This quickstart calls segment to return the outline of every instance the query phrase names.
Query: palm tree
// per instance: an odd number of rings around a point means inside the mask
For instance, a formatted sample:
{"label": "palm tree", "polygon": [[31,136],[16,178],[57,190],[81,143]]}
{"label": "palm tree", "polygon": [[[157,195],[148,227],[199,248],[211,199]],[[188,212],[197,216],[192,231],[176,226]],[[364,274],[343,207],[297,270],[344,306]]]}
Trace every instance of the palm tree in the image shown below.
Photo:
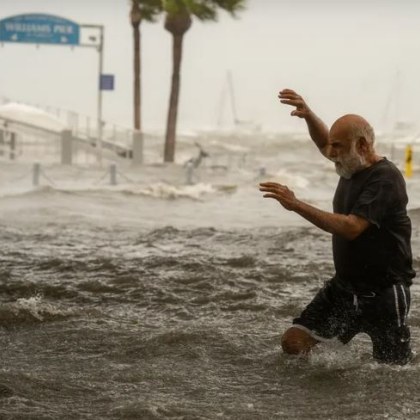
{"label": "palm tree", "polygon": [[134,52],[134,128],[139,131],[142,129],[141,118],[141,40],[140,25],[143,19],[152,23],[158,14],[162,11],[162,5],[161,0],[130,0],[131,5],[130,14],[130,19],[133,30]]}
{"label": "palm tree", "polygon": [[213,21],[217,20],[218,14],[218,9],[223,9],[235,17],[235,13],[243,9],[246,0],[163,0],[163,8],[166,14],[165,19],[165,29],[171,33],[173,37],[173,45],[172,49],[173,59],[173,67],[169,105],[165,140],[164,157],[164,162],[174,162],[175,153],[176,130],[180,85],[180,72],[182,57],[183,37],[192,25],[192,18],[193,16],[202,21]]}

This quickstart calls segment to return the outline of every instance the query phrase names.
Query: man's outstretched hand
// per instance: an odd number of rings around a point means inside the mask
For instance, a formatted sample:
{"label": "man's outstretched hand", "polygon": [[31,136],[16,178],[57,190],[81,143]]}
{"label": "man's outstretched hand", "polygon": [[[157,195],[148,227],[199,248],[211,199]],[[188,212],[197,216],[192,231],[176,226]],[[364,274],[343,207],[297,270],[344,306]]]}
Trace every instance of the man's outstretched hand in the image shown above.
{"label": "man's outstretched hand", "polygon": [[310,108],[308,106],[301,96],[294,91],[290,89],[284,89],[280,91],[278,96],[281,103],[292,106],[297,108],[291,112],[291,116],[296,116],[300,118],[307,118],[311,112]]}
{"label": "man's outstretched hand", "polygon": [[276,200],[286,209],[291,211],[295,210],[298,203],[298,201],[295,196],[293,192],[287,186],[272,182],[265,182],[259,184],[259,191],[267,193],[262,196],[265,198],[272,198]]}

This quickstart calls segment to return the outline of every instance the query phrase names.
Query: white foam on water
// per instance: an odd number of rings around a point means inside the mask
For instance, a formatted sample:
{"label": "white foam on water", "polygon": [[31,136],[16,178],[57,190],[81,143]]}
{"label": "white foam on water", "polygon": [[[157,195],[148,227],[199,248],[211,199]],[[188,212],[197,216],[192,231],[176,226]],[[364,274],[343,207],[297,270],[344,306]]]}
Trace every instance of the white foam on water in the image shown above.
{"label": "white foam on water", "polygon": [[157,183],[145,186],[131,187],[123,186],[115,188],[118,191],[127,193],[136,194],[157,198],[168,199],[187,198],[197,200],[201,198],[202,196],[216,192],[215,188],[211,184],[201,183],[195,184],[193,185],[177,186],[164,183]]}
{"label": "white foam on water", "polygon": [[49,187],[45,187],[35,188],[34,187],[21,185],[22,186],[7,187],[0,190],[0,198],[4,198],[18,196],[23,195],[37,191],[44,190],[46,189],[44,188],[50,189]]}
{"label": "white foam on water", "polygon": [[6,186],[0,190],[0,197],[4,198],[24,195],[34,193],[60,192],[69,193],[87,192],[96,193],[94,192],[108,193],[117,192],[163,199],[169,199],[188,198],[194,200],[199,200],[204,196],[221,190],[222,189],[207,183],[199,183],[191,185],[177,186],[161,182],[153,183],[149,185],[124,184],[120,184],[116,186],[106,185],[88,185],[81,183],[73,183],[62,184],[59,188],[47,185],[34,187],[35,186],[25,185]]}
{"label": "white foam on water", "polygon": [[309,357],[309,363],[313,366],[329,369],[343,369],[353,367],[356,365],[360,364],[360,359],[356,353],[341,343],[334,341],[328,344],[324,343],[312,351]]}
{"label": "white foam on water", "polygon": [[[42,312],[45,312],[45,308],[43,308],[42,302],[42,298],[39,296],[35,296],[28,298],[21,298],[16,301],[12,308],[15,310],[16,314],[21,310],[25,310],[29,312],[33,316],[37,319],[41,321],[43,320]],[[50,307],[51,305],[46,304]]]}
{"label": "white foam on water", "polygon": [[236,144],[227,144],[216,140],[212,140],[210,144],[213,146],[215,146],[227,151],[245,153],[250,151],[250,148],[248,147]]}
{"label": "white foam on water", "polygon": [[34,318],[42,322],[46,317],[53,316],[65,316],[71,314],[72,310],[66,310],[60,309],[51,304],[44,302],[41,296],[37,295],[29,298],[23,298],[17,299],[17,301],[8,305],[4,305],[3,309],[7,306],[11,313],[16,316],[22,315],[24,313],[28,313]]}

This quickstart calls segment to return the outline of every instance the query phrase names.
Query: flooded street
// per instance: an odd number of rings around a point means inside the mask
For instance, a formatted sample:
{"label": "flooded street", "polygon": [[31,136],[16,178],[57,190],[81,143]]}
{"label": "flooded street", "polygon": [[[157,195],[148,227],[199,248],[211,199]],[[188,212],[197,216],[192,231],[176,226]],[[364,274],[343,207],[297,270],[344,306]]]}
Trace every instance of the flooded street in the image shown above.
{"label": "flooded street", "polygon": [[[93,170],[49,166],[44,171],[55,185],[30,186],[30,177],[13,182],[31,166],[2,164],[1,204],[0,331],[3,364],[0,369],[0,418],[55,419],[59,418],[214,419],[295,419],[377,418],[414,419],[420,418],[420,398],[417,391],[420,359],[402,367],[380,365],[372,359],[370,339],[360,334],[347,347],[337,343],[319,346],[307,360],[282,355],[280,344],[281,334],[333,272],[330,236],[283,209],[277,203],[262,199],[257,187],[261,179],[281,180],[295,190],[297,196],[328,210],[337,179],[333,168],[304,143],[268,143],[265,156],[258,153],[243,163],[227,170],[211,169],[211,160],[198,171],[193,185],[187,185],[183,166],[147,165],[141,169],[120,167],[127,179],[121,178],[115,187],[98,181],[106,168]],[[416,271],[420,270],[420,213],[416,208],[420,195],[414,178],[408,181],[413,229],[413,252]],[[419,286],[415,280],[410,321],[414,351],[420,346]]]}

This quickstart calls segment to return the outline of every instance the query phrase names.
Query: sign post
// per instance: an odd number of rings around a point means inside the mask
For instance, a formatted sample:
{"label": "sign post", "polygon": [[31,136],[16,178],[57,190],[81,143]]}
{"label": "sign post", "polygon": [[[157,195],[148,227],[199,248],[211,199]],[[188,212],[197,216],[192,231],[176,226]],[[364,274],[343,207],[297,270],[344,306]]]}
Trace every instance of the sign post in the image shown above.
{"label": "sign post", "polygon": [[[102,139],[103,133],[102,110],[102,90],[110,90],[102,87],[103,67],[104,33],[104,27],[101,25],[80,25],[70,20],[57,16],[46,14],[23,14],[10,17],[0,20],[0,43],[8,42],[13,43],[24,43],[74,46],[96,48],[99,54],[99,67],[97,108],[97,138],[96,142],[98,163],[102,164]],[[95,44],[84,44],[80,42],[82,28],[94,29],[99,32],[98,38],[94,37],[89,38],[98,42]]]}
{"label": "sign post", "polygon": [[98,76],[97,82],[98,86],[97,109],[97,143],[96,141],[98,163],[102,166],[102,144],[103,132],[102,109],[102,99],[101,78],[103,71],[103,60],[104,38],[104,27],[101,25],[80,25],[81,28],[92,29],[97,30],[99,33],[98,38],[94,37],[90,39],[97,41],[97,45],[87,44],[82,44],[79,46],[88,47],[92,47],[97,49],[99,55]]}

